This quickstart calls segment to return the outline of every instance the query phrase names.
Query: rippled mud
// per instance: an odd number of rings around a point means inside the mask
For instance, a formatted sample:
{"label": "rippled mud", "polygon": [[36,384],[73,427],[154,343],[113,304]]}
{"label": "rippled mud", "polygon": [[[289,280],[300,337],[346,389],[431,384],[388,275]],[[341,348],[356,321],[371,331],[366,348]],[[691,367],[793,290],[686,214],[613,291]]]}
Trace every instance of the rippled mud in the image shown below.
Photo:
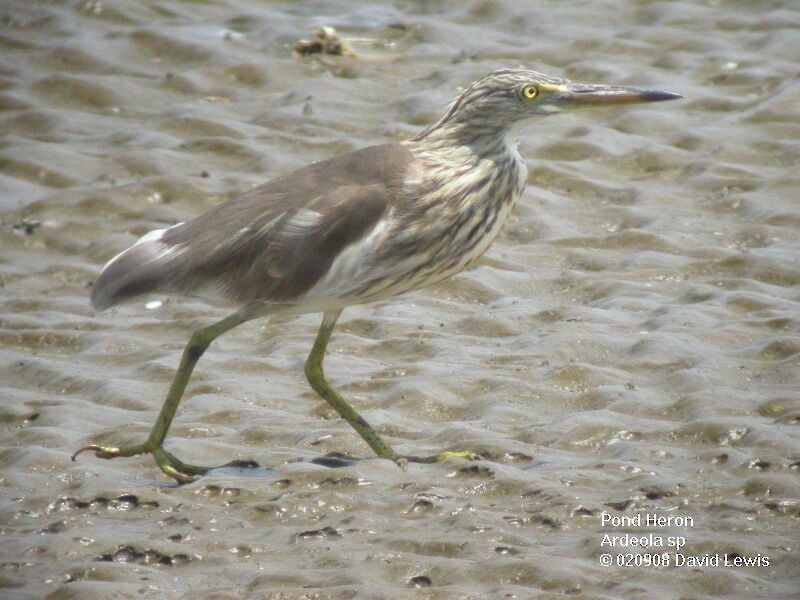
{"label": "rippled mud", "polygon": [[[800,234],[800,96],[796,57],[800,55],[800,12],[794,2],[332,2],[6,2],[0,6],[0,386],[0,528],[0,596],[14,598],[206,597],[211,598],[710,598],[793,598],[800,588]],[[202,359],[166,444],[185,461],[203,464],[255,459],[262,469],[221,469],[178,488],[146,457],[107,461],[71,454],[82,445],[140,443],[150,430],[189,334],[227,313],[196,299],[151,298],[97,315],[87,298],[102,264],[151,229],[185,220],[277,174],[358,147],[405,138],[436,119],[459,87],[498,67],[520,65],[581,81],[648,86],[682,93],[684,101],[537,119],[521,135],[520,150],[529,168],[529,184],[512,222],[477,268],[443,284],[398,299],[345,310],[325,363],[330,379],[401,453],[467,449],[485,460],[399,467],[385,460],[367,460],[333,469],[309,462],[329,452],[366,457],[364,442],[307,387],[302,371],[320,316],[248,324],[219,339]],[[634,567],[601,564],[603,535],[624,532],[600,525],[603,516],[650,514],[692,517],[694,525],[647,531],[686,538],[685,555],[768,556],[768,567]],[[331,25],[357,56],[293,56],[293,44]]]}

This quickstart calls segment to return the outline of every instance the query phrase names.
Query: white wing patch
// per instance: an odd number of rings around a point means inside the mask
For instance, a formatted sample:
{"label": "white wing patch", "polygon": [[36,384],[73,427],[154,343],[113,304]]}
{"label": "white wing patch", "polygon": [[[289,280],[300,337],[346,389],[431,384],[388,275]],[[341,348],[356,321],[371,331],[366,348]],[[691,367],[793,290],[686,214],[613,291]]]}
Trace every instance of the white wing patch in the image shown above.
{"label": "white wing patch", "polygon": [[385,233],[388,228],[389,220],[384,218],[379,221],[367,236],[343,249],[336,257],[326,273],[305,295],[306,299],[329,298],[336,298],[346,296],[352,290],[359,286],[363,277],[369,273],[369,258],[380,244]]}
{"label": "white wing patch", "polygon": [[[184,221],[167,228],[154,230],[147,233],[136,241],[134,245],[124,250],[113,257],[102,269],[101,274],[109,268],[113,264],[129,251],[139,245],[152,242],[158,242],[166,232],[184,224]],[[181,245],[167,246],[164,244],[158,244],[162,249],[156,251],[150,261],[170,255],[183,249]]]}
{"label": "white wing patch", "polygon": [[302,207],[286,222],[285,227],[292,232],[302,232],[315,226],[321,221],[322,215],[318,212]]}

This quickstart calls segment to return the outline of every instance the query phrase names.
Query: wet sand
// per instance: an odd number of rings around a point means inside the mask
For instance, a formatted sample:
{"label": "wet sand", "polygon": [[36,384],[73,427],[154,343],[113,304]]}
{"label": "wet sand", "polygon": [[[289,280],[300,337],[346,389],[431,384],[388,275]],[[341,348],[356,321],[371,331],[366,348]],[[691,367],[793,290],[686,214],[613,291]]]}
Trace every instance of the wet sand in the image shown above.
{"label": "wet sand", "polygon": [[[800,235],[800,95],[796,57],[800,55],[800,11],[793,2],[378,2],[166,2],[3,3],[0,7],[0,219],[0,445],[1,596],[11,598],[514,598],[793,598],[800,589]],[[520,150],[529,168],[529,186],[508,228],[476,269],[440,285],[391,301],[347,309],[332,340],[326,367],[331,380],[399,451],[421,453],[461,448],[480,452],[487,460],[409,466],[406,472],[381,459],[332,470],[307,461],[331,451],[367,456],[365,444],[307,387],[301,370],[320,318],[311,314],[282,323],[253,322],[221,338],[201,360],[166,444],[182,459],[207,465],[254,458],[264,470],[216,472],[190,485],[174,486],[147,456],[111,461],[69,455],[86,443],[124,444],[143,440],[156,415],[190,332],[225,315],[227,309],[192,299],[163,298],[149,309],[145,300],[99,314],[88,303],[90,287],[103,263],[150,229],[184,220],[278,174],[337,153],[409,136],[438,117],[459,87],[496,68],[520,65],[581,81],[650,86],[682,93],[684,101],[534,120],[521,136]],[[768,557],[769,566],[630,567],[601,565],[604,536],[627,533],[686,537],[685,556]],[[294,58],[291,47],[323,25],[333,25],[359,55],[403,55],[397,61]],[[613,527],[602,524],[603,514],[692,517],[693,526]]]}

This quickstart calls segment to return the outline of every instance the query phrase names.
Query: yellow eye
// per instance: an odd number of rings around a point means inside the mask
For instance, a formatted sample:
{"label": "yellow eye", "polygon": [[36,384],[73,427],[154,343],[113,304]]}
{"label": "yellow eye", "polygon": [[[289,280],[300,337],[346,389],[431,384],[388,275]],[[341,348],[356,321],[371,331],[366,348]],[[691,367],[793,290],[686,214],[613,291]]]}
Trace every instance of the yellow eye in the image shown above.
{"label": "yellow eye", "polygon": [[532,100],[537,97],[539,92],[538,88],[534,85],[526,85],[522,90],[522,94],[524,98],[528,100]]}

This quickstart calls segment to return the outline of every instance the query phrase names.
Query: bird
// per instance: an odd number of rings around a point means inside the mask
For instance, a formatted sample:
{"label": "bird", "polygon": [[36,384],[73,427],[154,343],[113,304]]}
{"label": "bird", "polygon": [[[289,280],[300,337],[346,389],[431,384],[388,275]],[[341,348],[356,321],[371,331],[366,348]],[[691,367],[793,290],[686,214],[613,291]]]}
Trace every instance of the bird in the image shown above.
{"label": "bird", "polygon": [[643,88],[579,83],[522,68],[496,70],[467,86],[453,99],[440,119],[409,139],[364,148],[310,164],[271,180],[213,208],[193,219],[149,232],[106,264],[92,287],[91,302],[99,311],[147,294],[179,294],[221,299],[237,308],[228,316],[191,334],[161,410],[145,442],[119,447],[90,444],[79,449],[71,459],[88,450],[103,460],[149,453],[163,472],[180,483],[191,482],[212,469],[183,462],[162,446],[195,365],[214,339],[242,324],[258,318],[322,312],[322,321],[304,368],[309,385],[355,430],[376,455],[405,467],[409,462],[432,463],[451,458],[473,460],[481,457],[472,451],[450,450],[427,456],[398,454],[328,382],[322,364],[335,325],[345,307],[383,300],[442,281],[475,264],[499,234],[526,187],[527,169],[518,151],[519,126],[535,118],[581,108],[665,101],[681,98],[680,94]]}

